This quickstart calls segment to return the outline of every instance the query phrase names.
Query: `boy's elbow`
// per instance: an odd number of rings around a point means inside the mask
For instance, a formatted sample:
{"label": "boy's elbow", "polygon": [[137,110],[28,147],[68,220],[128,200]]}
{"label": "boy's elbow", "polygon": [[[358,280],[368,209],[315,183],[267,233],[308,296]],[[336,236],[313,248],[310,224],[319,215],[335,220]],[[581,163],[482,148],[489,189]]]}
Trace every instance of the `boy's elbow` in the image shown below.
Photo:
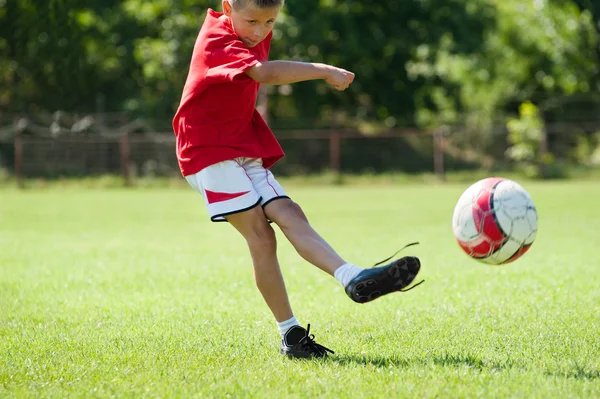
{"label": "boy's elbow", "polygon": [[254,66],[247,70],[246,73],[250,78],[259,83],[264,83],[266,84],[271,83],[272,77],[272,73],[271,75],[270,69],[267,65],[259,62]]}

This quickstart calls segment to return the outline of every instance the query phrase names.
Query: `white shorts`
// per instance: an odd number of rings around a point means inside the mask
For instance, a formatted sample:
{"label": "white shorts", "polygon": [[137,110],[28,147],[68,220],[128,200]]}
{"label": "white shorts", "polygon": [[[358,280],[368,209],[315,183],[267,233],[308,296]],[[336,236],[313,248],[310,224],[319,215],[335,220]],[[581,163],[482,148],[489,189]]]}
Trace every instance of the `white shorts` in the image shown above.
{"label": "white shorts", "polygon": [[210,217],[213,222],[226,221],[225,216],[248,210],[260,204],[264,207],[268,203],[279,198],[289,198],[282,187],[275,179],[272,173],[263,167],[261,159],[255,159],[242,157],[221,162],[207,167],[193,175],[184,176],[190,185],[203,196]]}

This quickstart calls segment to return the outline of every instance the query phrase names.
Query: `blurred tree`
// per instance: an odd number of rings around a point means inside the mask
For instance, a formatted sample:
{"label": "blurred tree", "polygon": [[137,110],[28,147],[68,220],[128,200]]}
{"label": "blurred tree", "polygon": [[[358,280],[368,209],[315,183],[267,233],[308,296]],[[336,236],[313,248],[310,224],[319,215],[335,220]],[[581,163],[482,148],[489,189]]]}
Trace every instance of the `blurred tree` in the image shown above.
{"label": "blurred tree", "polygon": [[[338,124],[363,125],[371,122],[384,127],[419,125],[425,126],[462,122],[484,127],[505,112],[516,113],[519,104],[530,99],[535,104],[553,97],[594,91],[598,80],[598,32],[593,20],[598,17],[598,5],[592,0],[537,0],[529,2],[518,0],[288,0],[282,16],[274,31],[272,58],[303,60],[331,63],[357,72],[356,82],[347,92],[339,93],[327,88],[323,82],[307,82],[289,86],[270,87],[272,122],[276,127]],[[178,102],[188,69],[192,48],[208,7],[220,9],[219,0],[0,0],[0,103],[1,107],[20,111],[46,109],[126,111],[162,120],[166,129]]]}
{"label": "blurred tree", "polygon": [[220,1],[210,0],[157,0],[150,2],[143,0],[123,0],[121,6],[121,12],[133,19],[141,26],[145,28],[144,34],[132,37],[133,48],[133,56],[140,68],[139,89],[135,96],[131,96],[125,103],[125,110],[132,112],[141,112],[148,116],[151,115],[158,119],[162,119],[164,127],[169,123],[176,109],[188,71],[193,47],[208,8],[220,5]]}
{"label": "blurred tree", "polygon": [[519,118],[510,119],[507,123],[507,127],[509,132],[508,139],[511,145],[506,152],[508,157],[516,162],[528,177],[544,177],[544,166],[553,162],[551,155],[545,153],[543,146],[545,138],[544,124],[543,120],[539,114],[537,107],[530,102],[525,102],[519,106]]}
{"label": "blurred tree", "polygon": [[141,30],[125,13],[117,12],[120,1],[100,0],[89,1],[75,0],[0,0],[3,5],[0,12],[0,46],[7,54],[0,61],[4,66],[0,75],[3,91],[0,98],[5,107],[20,111],[51,110],[62,109],[90,111],[100,108],[118,109],[124,95],[135,86],[137,66],[132,56],[133,44],[129,38]]}
{"label": "blurred tree", "polygon": [[[574,4],[578,6],[581,12],[587,12],[591,13],[597,33],[600,33],[600,1],[596,0],[574,0]],[[600,91],[600,73],[596,73],[595,84],[596,91]],[[596,46],[596,51],[597,59],[600,59],[600,46]],[[562,2],[562,0],[553,0],[558,1]]]}
{"label": "blurred tree", "polygon": [[416,59],[407,64],[412,76],[440,79],[443,83],[441,87],[452,86],[459,87],[457,95],[435,95],[437,91],[431,91],[429,95],[421,90],[417,93],[425,98],[430,97],[435,107],[423,107],[418,114],[419,122],[426,124],[435,124],[456,121],[439,112],[454,102],[460,111],[467,114],[467,122],[486,124],[492,121],[505,110],[515,112],[519,103],[528,100],[538,103],[552,97],[593,91],[591,83],[598,74],[598,60],[596,49],[598,38],[590,11],[578,9],[571,1],[550,2],[543,0],[524,2],[520,0],[482,0],[478,2],[493,5],[493,23],[484,33],[485,45],[469,55],[456,54],[457,38],[445,37],[438,51],[428,56],[417,55]]}
{"label": "blurred tree", "polygon": [[[407,66],[416,55],[428,59],[436,54],[447,37],[455,38],[453,52],[460,54],[471,54],[484,46],[484,32],[493,24],[492,13],[489,7],[468,1],[456,0],[430,0],[414,1],[392,0],[353,1],[322,0],[318,2],[290,1],[286,5],[289,16],[286,25],[281,30],[284,41],[277,44],[275,57],[331,63],[354,71],[358,76],[348,92],[338,93],[328,90],[322,82],[309,82],[294,86],[293,116],[310,119],[321,118],[327,122],[337,118],[343,118],[338,123],[360,123],[366,120],[377,121],[388,127],[415,125],[414,114],[418,108],[430,106],[430,99],[421,99],[417,92],[438,87],[445,92],[452,92],[454,88],[449,85],[439,87],[441,79],[413,72]],[[285,118],[285,107],[274,107],[275,117]],[[341,107],[347,113],[336,113]]]}

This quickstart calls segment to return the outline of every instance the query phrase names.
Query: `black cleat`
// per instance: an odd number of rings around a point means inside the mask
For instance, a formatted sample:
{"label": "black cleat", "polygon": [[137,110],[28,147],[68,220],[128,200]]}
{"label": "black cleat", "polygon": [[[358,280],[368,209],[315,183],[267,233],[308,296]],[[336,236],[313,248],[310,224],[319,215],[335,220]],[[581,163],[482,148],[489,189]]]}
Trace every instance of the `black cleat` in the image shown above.
{"label": "black cleat", "polygon": [[314,341],[314,335],[309,334],[310,328],[310,323],[305,330],[302,326],[295,326],[289,329],[284,336],[281,343],[280,354],[286,355],[290,358],[317,358],[326,357],[329,353],[333,354],[333,351],[319,344]]}
{"label": "black cleat", "polygon": [[424,282],[422,281],[416,284],[411,288],[405,289],[413,282],[420,270],[421,263],[417,257],[408,256],[394,261],[387,265],[363,270],[351,281],[345,289],[346,294],[354,301],[358,303],[364,303],[369,302],[379,297],[393,292],[400,291],[404,292],[409,290]]}

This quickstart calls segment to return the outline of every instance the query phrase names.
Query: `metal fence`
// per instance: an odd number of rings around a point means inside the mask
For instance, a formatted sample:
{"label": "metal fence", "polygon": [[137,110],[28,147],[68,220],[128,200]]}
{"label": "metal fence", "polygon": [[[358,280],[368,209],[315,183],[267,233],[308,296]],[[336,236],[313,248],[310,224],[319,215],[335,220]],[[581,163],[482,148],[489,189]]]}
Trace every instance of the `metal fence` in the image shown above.
{"label": "metal fence", "polygon": [[[78,120],[67,129],[57,124],[41,125],[21,117],[0,129],[0,168],[15,176],[20,185],[28,178],[49,178],[103,175],[121,175],[127,184],[133,184],[137,177],[178,176],[179,170],[175,154],[175,137],[171,132],[155,133],[142,121],[136,120],[128,122],[119,116],[105,116]],[[325,170],[337,172],[393,171],[434,173],[442,180],[447,171],[469,168],[497,169],[511,166],[503,155],[507,147],[506,129],[500,125],[484,137],[461,126],[448,126],[431,130],[409,129],[392,129],[372,134],[366,134],[350,129],[296,130],[275,131],[276,135],[287,155],[274,168],[274,172],[286,175],[312,173]],[[582,137],[589,138],[588,145],[599,145],[600,122],[546,125],[547,142],[546,151],[561,159],[572,158],[573,152],[580,151]],[[589,157],[588,167],[593,168],[600,164],[600,147],[587,149]]]}

